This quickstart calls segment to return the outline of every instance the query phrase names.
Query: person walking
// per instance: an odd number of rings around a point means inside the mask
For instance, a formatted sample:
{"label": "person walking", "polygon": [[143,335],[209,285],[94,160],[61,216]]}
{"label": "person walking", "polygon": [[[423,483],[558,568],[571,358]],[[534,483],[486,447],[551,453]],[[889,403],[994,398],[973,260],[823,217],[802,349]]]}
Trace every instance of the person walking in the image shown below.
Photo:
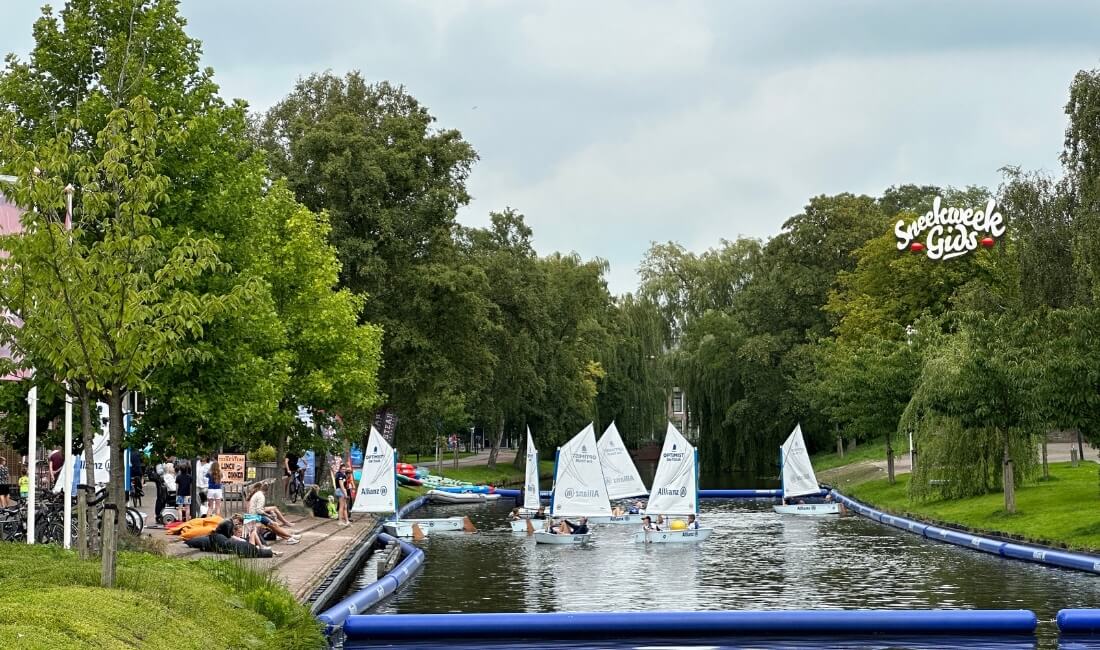
{"label": "person walking", "polygon": [[0,456],[0,508],[5,508],[10,506],[10,501],[9,497],[10,489],[10,473],[6,464],[6,460],[4,456]]}
{"label": "person walking", "polygon": [[193,478],[191,474],[191,469],[188,464],[184,464],[180,469],[180,473],[176,477],[176,504],[179,511],[179,517],[181,521],[188,521],[190,518],[191,491]]}
{"label": "person walking", "polygon": [[339,524],[346,526],[350,525],[350,521],[348,515],[347,499],[349,494],[348,487],[349,482],[348,479],[349,471],[345,471],[344,466],[338,462],[333,479],[334,489],[338,507],[339,519]]}
{"label": "person walking", "polygon": [[220,467],[217,462],[213,462],[210,467],[207,492],[208,516],[222,516],[223,490]]}

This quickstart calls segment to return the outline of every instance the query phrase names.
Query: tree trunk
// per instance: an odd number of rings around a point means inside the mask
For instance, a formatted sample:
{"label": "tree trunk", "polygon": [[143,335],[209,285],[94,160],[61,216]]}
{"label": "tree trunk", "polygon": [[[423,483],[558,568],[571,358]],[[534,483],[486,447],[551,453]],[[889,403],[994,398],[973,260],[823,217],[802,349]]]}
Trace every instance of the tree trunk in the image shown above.
{"label": "tree trunk", "polygon": [[115,581],[115,564],[117,547],[116,524],[117,515],[115,503],[109,503],[104,507],[101,525],[101,586],[107,588],[113,588]]}
{"label": "tree trunk", "polygon": [[895,461],[891,438],[887,436],[886,443],[887,463],[888,481],[891,485],[895,483]]}
{"label": "tree trunk", "polygon": [[[94,437],[91,410],[91,397],[87,388],[81,387],[79,390],[81,406],[81,434],[84,447],[84,476],[79,477],[77,481],[78,485],[84,484],[94,486],[94,462],[93,443]],[[89,546],[89,536],[85,534],[82,541],[78,542],[81,546],[79,550],[85,558],[90,557],[91,553]]]}
{"label": "tree trunk", "polygon": [[80,388],[80,436],[84,441],[84,475],[79,478],[77,485],[83,484],[95,487],[96,483],[96,466],[95,455],[92,451],[92,440],[96,439],[91,427],[91,399],[87,388]]}
{"label": "tree trunk", "polygon": [[500,417],[498,434],[491,448],[487,465],[489,469],[495,469],[499,450],[504,437],[505,424],[505,420],[503,416]]}
{"label": "tree trunk", "polygon": [[87,514],[87,492],[82,488],[77,491],[77,506],[78,528],[77,547],[78,557],[82,560],[88,560],[90,555],[88,547]]}
{"label": "tree trunk", "polygon": [[856,449],[857,443],[856,438],[850,438],[848,444],[847,448],[848,454],[852,452]]}
{"label": "tree trunk", "polygon": [[1079,457],[1081,461],[1085,460],[1083,445],[1083,437],[1079,428],[1076,433],[1077,438]]}
{"label": "tree trunk", "polygon": [[512,464],[514,468],[521,468],[525,467],[526,461],[526,448],[527,444],[526,427],[521,425],[521,432],[519,443]]}
{"label": "tree trunk", "polygon": [[1047,438],[1044,434],[1041,445],[1042,466],[1043,478],[1045,480],[1049,480],[1048,453],[1048,443]]}
{"label": "tree trunk", "polygon": [[842,436],[838,433],[836,439],[836,452],[839,457],[842,458],[844,457],[844,447],[843,440]]}
{"label": "tree trunk", "polygon": [[1013,462],[1010,456],[1009,445],[1006,435],[1004,446],[1003,457],[1003,482],[1005,509],[1007,513],[1015,513],[1014,472]]}
{"label": "tree trunk", "polygon": [[122,447],[124,443],[122,415],[122,390],[118,385],[110,387],[107,394],[109,420],[108,429],[111,469],[108,495],[104,515],[102,531],[102,562],[101,585],[109,588],[114,586],[118,535],[124,531],[126,526],[123,457]]}

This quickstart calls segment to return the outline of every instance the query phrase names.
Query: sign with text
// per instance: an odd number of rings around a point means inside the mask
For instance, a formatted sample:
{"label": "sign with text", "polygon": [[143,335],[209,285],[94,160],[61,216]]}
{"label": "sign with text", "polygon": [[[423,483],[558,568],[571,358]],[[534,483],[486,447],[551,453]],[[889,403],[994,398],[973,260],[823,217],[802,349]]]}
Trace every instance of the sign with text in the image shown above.
{"label": "sign with text", "polygon": [[[942,205],[942,197],[936,196],[931,210],[908,224],[899,219],[895,225],[898,250],[910,249],[914,252],[926,251],[927,256],[934,260],[955,258],[976,250],[979,245],[989,248],[995,244],[996,239],[1005,233],[1004,217],[996,209],[996,199],[989,198],[984,209],[960,208]],[[924,234],[924,242],[919,240]]]}
{"label": "sign with text", "polygon": [[236,484],[240,484],[244,483],[246,475],[246,456],[243,454],[220,454],[218,457],[218,463],[221,470],[223,483]]}

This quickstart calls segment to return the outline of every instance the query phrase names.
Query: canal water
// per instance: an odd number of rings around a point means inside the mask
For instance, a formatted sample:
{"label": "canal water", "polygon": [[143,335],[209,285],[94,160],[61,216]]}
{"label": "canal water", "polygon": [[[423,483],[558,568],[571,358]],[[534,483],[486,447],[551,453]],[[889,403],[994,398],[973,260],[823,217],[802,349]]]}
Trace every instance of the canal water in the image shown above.
{"label": "canal water", "polygon": [[[1053,617],[1061,607],[1100,607],[1100,582],[1094,575],[999,558],[926,539],[858,517],[806,518],[776,515],[768,502],[701,501],[701,521],[716,530],[700,545],[641,545],[632,543],[633,526],[597,526],[592,543],[582,547],[536,545],[531,538],[510,532],[506,519],[512,501],[504,500],[475,506],[429,506],[417,512],[418,518],[468,514],[479,530],[478,534],[438,533],[419,543],[427,555],[423,570],[407,587],[375,610],[379,613],[524,612],[588,611],[774,609],[1031,609],[1041,620],[1038,639],[999,641],[990,639],[964,644],[970,647],[1059,648]],[[810,644],[804,638],[787,645],[703,645],[707,647],[960,647],[960,640],[928,646],[916,641],[882,645],[839,645],[835,642]],[[367,567],[356,590],[373,580],[373,567]],[[564,641],[546,647],[568,647]]]}

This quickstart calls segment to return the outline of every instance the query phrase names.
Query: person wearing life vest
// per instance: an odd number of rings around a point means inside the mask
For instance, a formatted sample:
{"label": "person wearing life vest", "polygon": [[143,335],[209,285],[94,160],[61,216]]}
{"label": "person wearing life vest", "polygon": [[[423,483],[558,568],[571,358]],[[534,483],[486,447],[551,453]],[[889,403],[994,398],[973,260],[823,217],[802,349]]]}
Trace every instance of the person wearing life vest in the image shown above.
{"label": "person wearing life vest", "polygon": [[694,514],[689,514],[687,522],[687,529],[693,529],[698,530],[700,526],[698,520]]}

